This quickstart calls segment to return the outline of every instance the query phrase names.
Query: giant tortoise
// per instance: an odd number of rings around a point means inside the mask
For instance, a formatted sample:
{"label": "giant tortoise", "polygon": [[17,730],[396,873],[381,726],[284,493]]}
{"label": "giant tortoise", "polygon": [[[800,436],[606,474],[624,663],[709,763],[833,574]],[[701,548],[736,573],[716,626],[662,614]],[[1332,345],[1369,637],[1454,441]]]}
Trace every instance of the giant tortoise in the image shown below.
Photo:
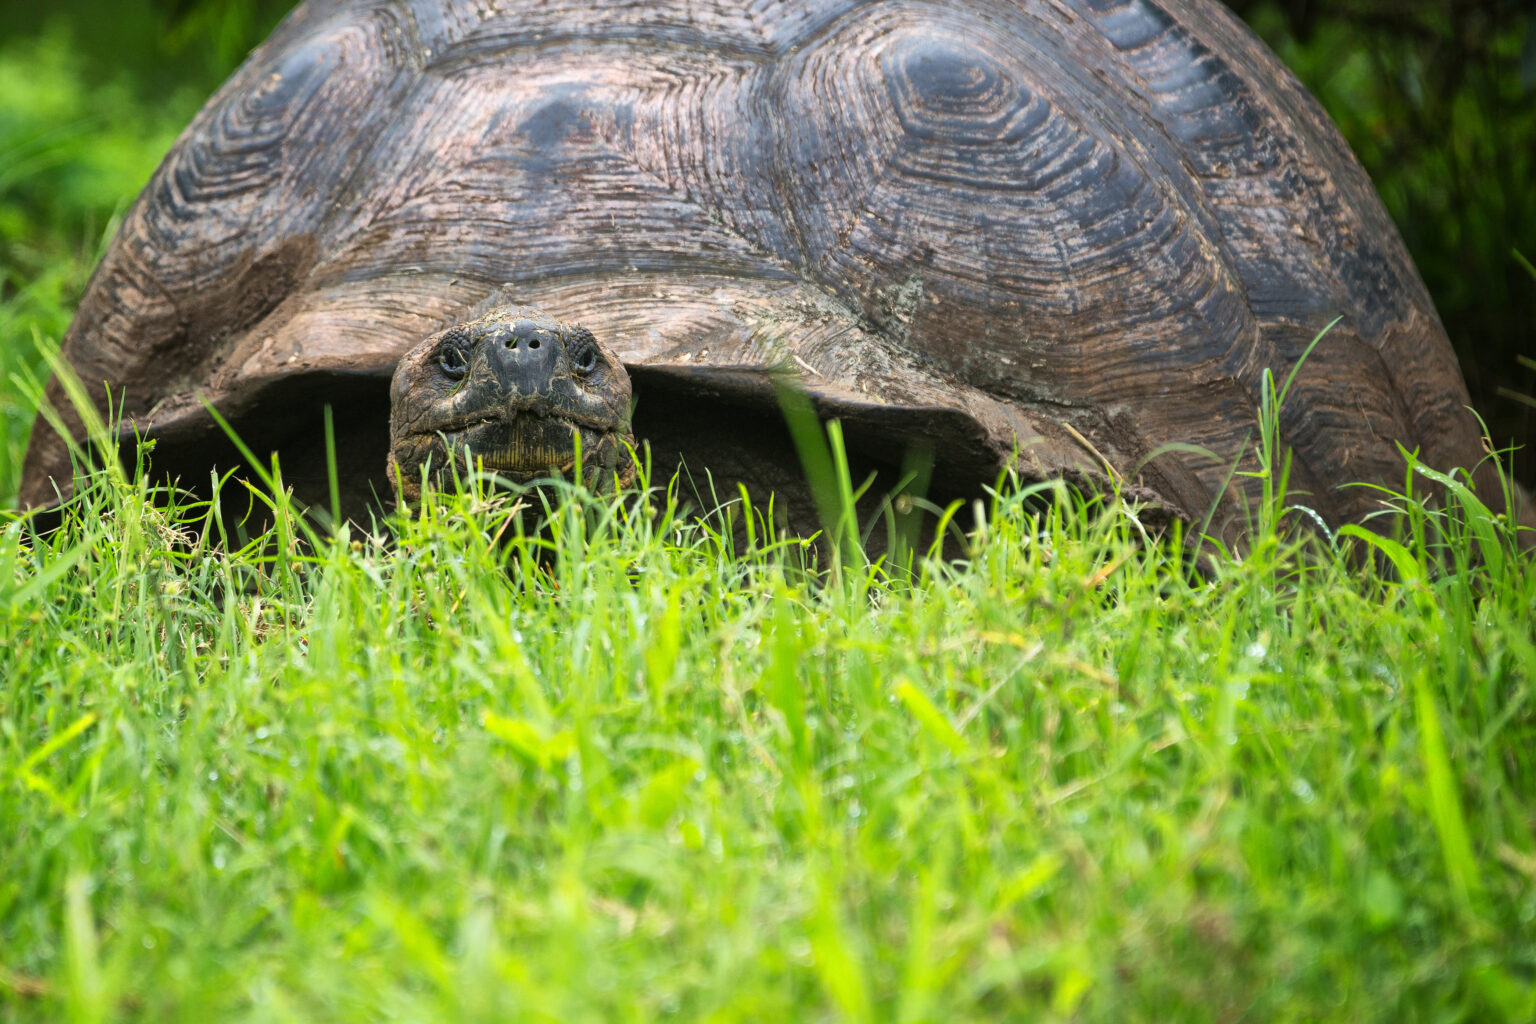
{"label": "giant tortoise", "polygon": [[[1437,468],[1475,467],[1485,455],[1463,381],[1429,296],[1365,174],[1318,105],[1255,36],[1215,0],[311,0],[299,6],[197,115],[129,212],[82,300],[62,351],[102,402],[109,392],[164,468],[194,482],[230,455],[206,407],[218,408],[259,451],[279,450],[295,487],[323,479],[322,407],[334,407],[344,476],[362,490],[412,490],[424,453],[445,461],[461,438],[499,417],[495,446],[523,445],[514,469],[565,468],[580,424],[544,403],[553,391],[623,414],[603,429],[627,436],[626,373],[634,380],[634,433],[724,479],[793,491],[799,477],[774,405],[777,382],[792,374],[820,416],[841,418],[851,449],[873,465],[895,465],[909,448],[931,449],[946,487],[975,487],[1011,464],[1026,480],[1065,476],[1090,487],[1113,485],[1177,517],[1240,519],[1257,483],[1231,469],[1253,449],[1265,369],[1288,375],[1321,327],[1342,318],[1301,365],[1278,420],[1297,498],[1331,524],[1362,519],[1378,506],[1378,491],[1348,483],[1403,483],[1401,444]],[[66,442],[39,427],[26,457],[22,502],[46,504],[69,486]],[[473,416],[421,412],[471,386],[491,389]],[[389,454],[390,381],[396,366],[397,453]],[[541,370],[512,366],[543,339]],[[615,372],[581,376],[600,357]],[[1498,499],[1487,465],[1478,489]]]}

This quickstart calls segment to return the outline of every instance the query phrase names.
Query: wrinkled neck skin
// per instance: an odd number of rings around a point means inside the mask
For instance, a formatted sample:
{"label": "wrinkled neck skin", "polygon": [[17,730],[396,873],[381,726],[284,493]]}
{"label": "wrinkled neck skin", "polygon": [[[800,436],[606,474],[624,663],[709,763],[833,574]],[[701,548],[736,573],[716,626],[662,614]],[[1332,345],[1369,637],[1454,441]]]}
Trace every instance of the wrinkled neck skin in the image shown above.
{"label": "wrinkled neck skin", "polygon": [[634,476],[630,378],[618,358],[588,331],[527,307],[502,307],[427,337],[399,361],[391,385],[389,476],[409,503],[419,502],[423,485],[442,487],[482,469],[514,483],[576,474],[579,448],[580,474],[587,486],[604,489],[629,483]]}

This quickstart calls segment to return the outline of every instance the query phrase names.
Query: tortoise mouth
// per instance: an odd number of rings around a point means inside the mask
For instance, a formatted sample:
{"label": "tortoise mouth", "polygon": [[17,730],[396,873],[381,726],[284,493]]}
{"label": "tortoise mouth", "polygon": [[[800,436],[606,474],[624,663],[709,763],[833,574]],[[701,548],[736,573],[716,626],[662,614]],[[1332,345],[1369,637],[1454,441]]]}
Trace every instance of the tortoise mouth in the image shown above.
{"label": "tortoise mouth", "polygon": [[[466,471],[489,471],[516,483],[525,483],[544,477],[572,475],[580,456],[585,476],[591,477],[624,465],[631,435],[624,425],[597,424],[584,418],[540,413],[530,409],[481,416],[409,434],[395,448],[402,465],[417,464],[435,451],[442,458],[434,474],[440,481],[453,464]],[[415,458],[403,457],[414,451]]]}
{"label": "tortoise mouth", "polygon": [[458,429],[442,431],[450,454],[461,464],[513,475],[521,479],[558,472],[567,473],[574,467],[578,443],[585,450],[590,450],[592,441],[608,432],[562,417],[523,414],[505,418],[485,418]]}

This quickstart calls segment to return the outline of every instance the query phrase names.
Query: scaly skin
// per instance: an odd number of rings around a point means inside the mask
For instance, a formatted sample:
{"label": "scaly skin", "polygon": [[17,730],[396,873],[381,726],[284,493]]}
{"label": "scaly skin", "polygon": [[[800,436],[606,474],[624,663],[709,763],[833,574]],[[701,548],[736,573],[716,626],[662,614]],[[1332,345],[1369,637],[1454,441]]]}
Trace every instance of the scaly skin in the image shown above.
{"label": "scaly skin", "polygon": [[409,502],[419,501],[425,468],[429,484],[449,480],[455,466],[461,472],[483,467],[510,481],[523,482],[574,471],[578,436],[584,481],[595,488],[628,483],[634,476],[630,378],[617,357],[584,328],[560,322],[531,307],[503,307],[427,337],[400,360],[391,383],[389,475]]}

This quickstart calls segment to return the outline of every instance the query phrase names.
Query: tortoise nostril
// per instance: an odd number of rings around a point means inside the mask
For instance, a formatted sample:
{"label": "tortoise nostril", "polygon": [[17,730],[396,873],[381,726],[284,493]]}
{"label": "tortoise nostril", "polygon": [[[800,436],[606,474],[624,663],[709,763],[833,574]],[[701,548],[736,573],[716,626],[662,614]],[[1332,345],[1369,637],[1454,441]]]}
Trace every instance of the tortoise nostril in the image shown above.
{"label": "tortoise nostril", "polygon": [[530,350],[537,349],[540,347],[540,343],[538,339],[530,339],[528,346]]}

